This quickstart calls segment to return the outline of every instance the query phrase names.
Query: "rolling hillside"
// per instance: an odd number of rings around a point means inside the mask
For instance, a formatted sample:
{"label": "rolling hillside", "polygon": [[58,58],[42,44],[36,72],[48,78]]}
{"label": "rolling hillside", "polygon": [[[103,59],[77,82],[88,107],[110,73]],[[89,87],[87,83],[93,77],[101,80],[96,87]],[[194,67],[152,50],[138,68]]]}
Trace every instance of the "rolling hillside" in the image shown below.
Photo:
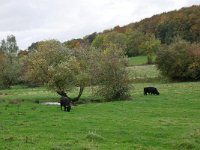
{"label": "rolling hillside", "polygon": [[96,33],[96,32],[86,36],[84,38],[80,39],[73,39],[65,42],[63,43],[67,44],[69,48],[78,47],[84,45],[91,45],[92,43],[98,35],[102,35],[105,36],[111,32],[115,32],[125,34],[125,35],[137,30],[138,31],[142,32],[145,34],[147,33],[154,34],[156,38],[160,39],[161,43],[164,44],[169,44],[173,41],[174,37],[178,36],[188,41],[193,42],[199,42],[200,40],[200,7],[198,4],[197,6],[185,7],[179,10],[176,10],[168,12],[164,12],[161,14],[155,15],[149,18],[146,18],[138,22],[132,23],[129,24],[121,27],[117,25],[111,29],[107,29],[100,33]]}

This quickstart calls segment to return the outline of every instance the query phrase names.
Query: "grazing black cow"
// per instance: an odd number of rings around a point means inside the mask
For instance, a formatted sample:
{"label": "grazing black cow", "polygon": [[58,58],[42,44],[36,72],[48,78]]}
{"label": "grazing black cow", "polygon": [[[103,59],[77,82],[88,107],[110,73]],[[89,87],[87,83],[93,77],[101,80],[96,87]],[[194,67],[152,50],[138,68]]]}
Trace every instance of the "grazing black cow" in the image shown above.
{"label": "grazing black cow", "polygon": [[155,95],[155,94],[158,95],[160,94],[156,88],[154,87],[145,87],[144,90],[144,95],[147,95],[147,93]]}
{"label": "grazing black cow", "polygon": [[66,111],[70,112],[71,108],[71,101],[66,97],[62,96],[60,99],[60,103],[61,109],[62,111],[62,105],[64,107],[64,111],[68,110]]}

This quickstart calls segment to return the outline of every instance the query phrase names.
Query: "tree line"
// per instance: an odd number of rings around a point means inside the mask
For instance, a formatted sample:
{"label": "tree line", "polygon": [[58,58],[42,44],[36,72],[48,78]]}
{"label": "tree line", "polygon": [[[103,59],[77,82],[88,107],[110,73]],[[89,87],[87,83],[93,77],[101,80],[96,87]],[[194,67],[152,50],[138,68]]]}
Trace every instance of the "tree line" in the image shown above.
{"label": "tree line", "polygon": [[[62,43],[56,40],[50,40],[34,43],[34,47],[28,51],[20,51],[16,43],[15,36],[11,35],[1,41],[0,48],[0,88],[9,88],[15,84],[25,84],[31,86],[45,86],[63,96],[65,96],[74,101],[78,101],[86,86],[91,86],[95,87],[94,94],[101,96],[108,100],[115,99],[126,99],[129,95],[130,84],[126,67],[127,67],[127,55],[123,48],[118,45],[118,42],[114,43],[110,42],[112,38],[106,42],[106,46],[101,48],[93,46],[89,47],[69,48],[66,43]],[[148,37],[152,40],[147,40],[143,45],[146,49],[146,53],[151,57],[156,50],[156,62],[157,68],[161,71],[162,75],[174,80],[180,80],[184,81],[189,80],[200,80],[200,43],[191,43],[178,37],[177,37],[175,41],[169,45],[161,45],[159,49],[158,48],[159,42],[152,36]],[[76,97],[72,99],[68,95],[71,89],[79,87],[79,91]]]}
{"label": "tree line", "polygon": [[0,87],[9,88],[11,85],[16,83],[17,82],[17,78],[16,78],[19,74],[19,65],[17,57],[17,53],[19,49],[16,42],[15,36],[11,35],[9,37],[8,35],[6,41],[4,38],[1,42],[0,47]]}
{"label": "tree line", "polygon": [[[0,57],[1,64],[0,69],[0,88],[9,88],[15,84],[25,84],[31,86],[45,86],[50,89],[58,93],[59,95],[64,96],[73,101],[78,101],[83,92],[85,87],[89,86],[94,87],[93,93],[102,97],[107,100],[120,99],[126,99],[129,95],[129,91],[128,74],[126,69],[127,63],[127,58],[122,49],[119,49],[112,45],[103,50],[98,50],[92,47],[82,48],[77,48],[71,49],[67,47],[62,43],[56,40],[50,40],[37,42],[32,50],[26,51],[19,51],[16,42],[14,35],[7,37],[7,41],[3,39],[1,42]],[[74,88],[79,89],[76,97],[73,98],[69,96],[69,92]],[[7,45],[15,45],[16,49],[14,50],[9,46],[5,48],[4,45],[4,40]],[[12,43],[9,41],[10,37],[14,38],[13,39]]]}
{"label": "tree line", "polygon": [[118,46],[124,49],[126,53],[129,57],[141,55],[146,55],[146,41],[149,40],[157,40],[157,43],[158,39],[162,45],[169,45],[174,42],[177,37],[181,38],[192,43],[196,42],[200,42],[200,32],[199,28],[200,24],[200,6],[196,5],[198,6],[193,6],[184,8],[166,13],[163,13],[159,15],[155,15],[150,18],[143,19],[142,21],[134,23],[125,26],[119,27],[121,26],[116,26],[112,29],[106,30],[100,33],[93,33],[88,35],[81,39],[75,39],[64,42],[69,47],[79,47],[84,45],[91,46],[91,45],[100,48],[105,48],[108,43],[117,43]]}
{"label": "tree line", "polygon": [[[121,27],[117,26],[110,30],[106,30],[101,33],[96,33],[86,36],[82,39],[75,39],[68,41],[62,43],[56,40],[39,41],[31,44],[28,48],[28,50],[20,51],[17,45],[16,39],[14,35],[10,35],[5,39],[1,40],[0,47],[0,88],[9,88],[15,84],[25,84],[31,86],[45,86],[63,96],[75,101],[79,100],[86,86],[92,86],[95,94],[103,97],[108,100],[115,99],[124,99],[128,97],[130,85],[127,70],[127,57],[142,55],[147,55],[147,64],[153,64],[152,58],[156,54],[156,62],[157,68],[161,71],[162,75],[174,80],[200,80],[200,62],[199,25],[200,21],[198,17],[200,10],[200,6],[194,6],[189,8],[184,8],[179,11],[175,11],[154,16],[151,18],[145,19],[140,22]],[[74,88],[79,88],[76,98],[70,98],[68,94]]]}

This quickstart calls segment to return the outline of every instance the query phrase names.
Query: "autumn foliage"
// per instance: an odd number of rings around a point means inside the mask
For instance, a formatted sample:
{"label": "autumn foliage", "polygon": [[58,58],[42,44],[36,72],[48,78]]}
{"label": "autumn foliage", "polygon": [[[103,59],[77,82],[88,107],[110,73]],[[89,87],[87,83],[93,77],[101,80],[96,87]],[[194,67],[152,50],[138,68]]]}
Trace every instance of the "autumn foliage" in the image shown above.
{"label": "autumn foliage", "polygon": [[194,43],[192,44],[183,40],[178,39],[180,40],[176,41],[172,44],[164,49],[159,51],[157,57],[156,61],[158,69],[162,71],[161,72],[163,75],[168,77],[172,79],[179,80],[199,80],[200,78],[200,44],[198,43]]}

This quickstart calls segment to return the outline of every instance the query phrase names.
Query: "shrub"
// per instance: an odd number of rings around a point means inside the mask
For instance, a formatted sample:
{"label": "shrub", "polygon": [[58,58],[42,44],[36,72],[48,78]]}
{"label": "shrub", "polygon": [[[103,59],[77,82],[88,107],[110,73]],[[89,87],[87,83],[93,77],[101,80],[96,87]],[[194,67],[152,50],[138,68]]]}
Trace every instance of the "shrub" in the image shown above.
{"label": "shrub", "polygon": [[161,71],[162,75],[163,75],[175,80],[199,80],[200,78],[200,44],[194,43],[192,44],[190,43],[179,39],[172,44],[167,47],[163,50],[160,50],[157,55],[156,62],[158,69]]}
{"label": "shrub", "polygon": [[114,100],[118,100],[127,99],[129,95],[128,73],[126,67],[127,63],[127,59],[125,55],[124,56],[124,51],[120,49],[118,49],[114,46],[115,47],[110,47],[106,49],[101,52],[97,52],[90,60],[94,59],[94,61],[90,61],[93,63],[89,66],[92,66],[91,69],[92,80],[93,84],[98,85],[98,86],[95,93],[100,96],[104,97],[107,101]]}

